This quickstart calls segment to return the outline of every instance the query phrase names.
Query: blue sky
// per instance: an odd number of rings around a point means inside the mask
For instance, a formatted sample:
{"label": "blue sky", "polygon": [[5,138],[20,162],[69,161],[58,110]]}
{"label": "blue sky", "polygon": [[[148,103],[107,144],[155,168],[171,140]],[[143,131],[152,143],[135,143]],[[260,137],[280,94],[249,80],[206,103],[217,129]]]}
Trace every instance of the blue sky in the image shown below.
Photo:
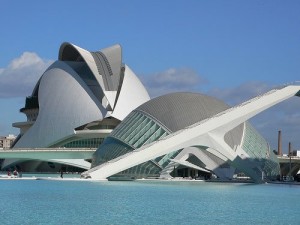
{"label": "blue sky", "polygon": [[[13,122],[26,120],[25,116],[18,112],[23,105],[25,96],[30,95],[37,80],[43,72],[57,57],[60,44],[67,41],[92,51],[100,49],[119,43],[123,48],[123,60],[141,79],[146,86],[152,97],[173,91],[186,91],[199,92],[215,96],[232,105],[239,103],[278,85],[300,80],[300,1],[285,1],[269,0],[263,1],[247,0],[225,1],[221,0],[205,1],[100,1],[7,1],[1,0],[0,15],[1,32],[0,37],[0,135],[18,134],[18,130],[10,126]],[[277,131],[281,128],[283,135],[283,148],[286,149],[290,140],[294,149],[300,149],[299,131],[300,127],[300,99],[294,98],[261,114],[252,120],[253,124],[271,144],[272,148],[277,148]]]}

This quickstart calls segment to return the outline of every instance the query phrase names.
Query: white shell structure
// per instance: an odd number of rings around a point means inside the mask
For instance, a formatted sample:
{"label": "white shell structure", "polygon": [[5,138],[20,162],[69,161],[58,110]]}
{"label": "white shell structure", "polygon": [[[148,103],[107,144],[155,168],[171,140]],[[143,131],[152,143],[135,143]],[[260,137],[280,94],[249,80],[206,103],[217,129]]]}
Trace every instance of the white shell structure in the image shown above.
{"label": "white shell structure", "polygon": [[[99,51],[91,52],[83,49],[71,43],[63,43],[60,48],[58,60],[51,65],[44,73],[36,85],[31,96],[27,97],[25,107],[19,110],[27,115],[27,121],[14,123],[13,126],[20,128],[20,134],[13,148],[33,148],[64,147],[73,142],[73,148],[76,141],[85,140],[103,139],[133,110],[137,107],[150,99],[146,89],[138,78],[128,66],[122,63],[122,50],[120,45],[116,45]],[[92,147],[81,145],[78,147]],[[99,146],[91,146],[96,148]]]}
{"label": "white shell structure", "polygon": [[14,147],[46,147],[66,137],[74,134],[74,128],[93,121],[102,120],[106,113],[106,111],[99,101],[96,98],[88,87],[76,73],[74,70],[67,65],[58,61],[52,65],[52,67],[45,72],[39,86],[39,114],[34,124],[23,136]]}

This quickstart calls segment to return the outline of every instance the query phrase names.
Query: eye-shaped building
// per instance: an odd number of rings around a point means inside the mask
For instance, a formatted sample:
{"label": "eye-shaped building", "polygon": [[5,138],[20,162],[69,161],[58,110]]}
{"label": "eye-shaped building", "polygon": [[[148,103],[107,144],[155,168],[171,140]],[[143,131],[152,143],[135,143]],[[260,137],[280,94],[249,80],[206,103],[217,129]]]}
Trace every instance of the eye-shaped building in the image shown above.
{"label": "eye-shaped building", "polygon": [[[169,153],[152,159],[132,167],[128,166],[128,168],[109,177],[110,179],[155,178],[161,177],[165,178],[177,176],[182,177],[206,177],[213,173],[218,177],[224,179],[232,179],[234,174],[242,174],[258,181],[263,176],[273,179],[280,173],[279,166],[277,158],[264,138],[251,126],[249,122],[244,122],[226,133],[224,136],[224,145],[228,145],[234,152],[240,160],[231,161],[226,155],[226,150],[221,148],[214,148],[207,137],[196,140],[197,145],[193,145],[182,148],[180,146],[184,139],[178,140],[178,147],[175,146]],[[109,161],[113,162],[119,159],[125,158],[138,149],[165,138],[177,132],[182,132],[190,126],[210,118],[228,109],[229,106],[213,97],[194,93],[172,93],[150,100],[131,112],[114,130],[105,140],[95,153],[93,158],[92,167],[97,168]],[[146,149],[143,149],[145,156],[150,152]],[[252,172],[247,171],[249,166]],[[155,149],[151,151],[158,151],[161,149]]]}

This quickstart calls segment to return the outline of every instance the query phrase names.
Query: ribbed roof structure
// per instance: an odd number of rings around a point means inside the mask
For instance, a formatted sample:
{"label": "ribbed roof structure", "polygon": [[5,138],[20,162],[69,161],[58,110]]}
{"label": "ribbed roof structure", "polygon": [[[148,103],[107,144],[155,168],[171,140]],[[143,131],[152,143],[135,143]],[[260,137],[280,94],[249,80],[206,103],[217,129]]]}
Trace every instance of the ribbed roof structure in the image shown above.
{"label": "ribbed roof structure", "polygon": [[197,93],[184,93],[173,93],[161,96],[151,100],[138,107],[136,110],[144,112],[150,115],[159,121],[165,126],[172,132],[175,132],[188,126],[212,116],[230,107],[218,99],[212,97]]}

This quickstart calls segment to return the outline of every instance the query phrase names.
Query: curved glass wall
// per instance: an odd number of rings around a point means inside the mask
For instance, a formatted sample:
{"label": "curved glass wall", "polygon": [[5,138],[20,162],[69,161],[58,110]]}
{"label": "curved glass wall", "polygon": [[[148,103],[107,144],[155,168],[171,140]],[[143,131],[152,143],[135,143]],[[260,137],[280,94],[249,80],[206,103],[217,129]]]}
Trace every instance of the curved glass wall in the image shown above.
{"label": "curved glass wall", "polygon": [[[100,147],[95,153],[93,157],[93,163],[92,167],[96,166],[132,151],[142,146],[155,141],[168,135],[169,135],[169,131],[162,127],[159,122],[152,118],[138,111],[134,111],[125,118],[121,124],[114,129],[110,136],[106,138],[104,142]],[[136,178],[147,177],[152,177],[159,176],[160,171],[170,162],[169,159],[173,158],[177,155],[179,151],[176,151],[141,164],[123,171],[118,174],[114,175],[114,177],[132,177]]]}
{"label": "curved glass wall", "polygon": [[[263,171],[265,176],[272,179],[273,178],[279,174],[280,174],[280,170],[278,160],[274,153],[271,151],[269,146],[265,139],[254,129],[250,123],[246,122],[245,125],[245,132],[242,147],[245,151]],[[261,170],[256,172],[261,173]]]}

